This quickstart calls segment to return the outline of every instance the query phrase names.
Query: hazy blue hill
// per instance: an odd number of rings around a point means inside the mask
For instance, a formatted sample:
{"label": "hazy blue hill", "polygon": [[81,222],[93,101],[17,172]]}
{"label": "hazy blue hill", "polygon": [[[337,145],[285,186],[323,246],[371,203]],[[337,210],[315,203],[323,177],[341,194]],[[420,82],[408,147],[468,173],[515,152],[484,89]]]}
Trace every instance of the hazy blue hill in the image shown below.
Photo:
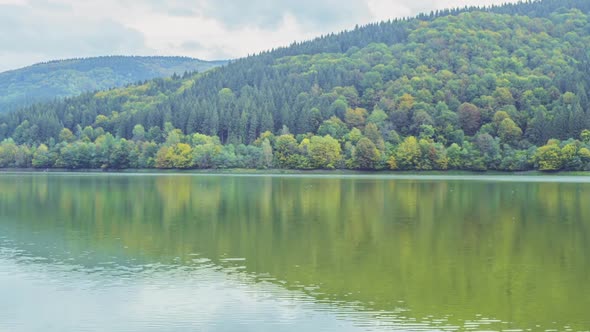
{"label": "hazy blue hill", "polygon": [[145,57],[112,56],[82,59],[74,59],[48,62],[38,64],[20,69],[0,73],[0,112],[26,106],[35,103],[63,97],[75,96],[85,92],[119,87],[145,80],[161,77],[168,77],[176,73],[181,75],[185,72],[197,71],[202,72],[224,64],[226,61],[205,61],[184,57]]}

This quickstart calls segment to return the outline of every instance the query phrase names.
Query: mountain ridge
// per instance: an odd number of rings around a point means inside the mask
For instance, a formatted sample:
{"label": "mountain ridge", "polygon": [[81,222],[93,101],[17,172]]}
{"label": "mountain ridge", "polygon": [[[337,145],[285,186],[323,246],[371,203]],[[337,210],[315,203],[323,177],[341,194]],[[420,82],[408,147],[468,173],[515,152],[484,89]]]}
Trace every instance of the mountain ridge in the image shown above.
{"label": "mountain ridge", "polygon": [[154,78],[171,76],[175,74],[181,75],[187,71],[203,71],[226,64],[228,61],[207,61],[186,57],[144,56],[101,56],[103,57],[78,58],[48,61],[17,69],[0,72],[0,112],[27,106],[37,102],[50,101],[59,98],[75,96],[85,92],[115,88]]}
{"label": "mountain ridge", "polygon": [[[90,164],[111,167],[206,168],[215,167],[338,168],[424,170],[438,169],[499,170],[528,170],[590,169],[590,119],[589,115],[590,55],[586,47],[590,42],[590,3],[582,0],[542,0],[495,7],[458,9],[367,25],[351,31],[328,35],[233,61],[217,70],[170,79],[157,79],[126,88],[86,94],[63,101],[34,106],[0,116],[0,138],[12,137],[14,143],[32,147],[44,142],[58,156],[77,142],[85,142],[98,149],[105,137],[121,145],[125,156],[134,153],[143,157],[144,163],[114,162],[104,155]],[[144,143],[155,144],[147,151],[140,148]]]}

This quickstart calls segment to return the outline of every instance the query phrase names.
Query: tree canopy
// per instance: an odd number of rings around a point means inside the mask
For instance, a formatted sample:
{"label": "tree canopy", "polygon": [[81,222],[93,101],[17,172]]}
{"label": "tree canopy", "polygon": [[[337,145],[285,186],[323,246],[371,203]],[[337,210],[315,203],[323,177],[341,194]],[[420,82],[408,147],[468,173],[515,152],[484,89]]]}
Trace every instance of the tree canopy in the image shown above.
{"label": "tree canopy", "polygon": [[[427,15],[372,24],[233,61],[226,66],[204,73],[149,81],[124,88],[85,94],[62,101],[36,105],[0,116],[0,156],[7,156],[0,166],[32,166],[32,155],[39,154],[37,164],[59,167],[146,167],[179,168],[242,167],[390,169],[413,170],[459,169],[472,170],[581,170],[590,168],[588,162],[590,118],[590,56],[586,45],[590,45],[590,2],[579,0],[543,0],[489,7],[438,11]],[[207,138],[194,140],[195,134]]]}

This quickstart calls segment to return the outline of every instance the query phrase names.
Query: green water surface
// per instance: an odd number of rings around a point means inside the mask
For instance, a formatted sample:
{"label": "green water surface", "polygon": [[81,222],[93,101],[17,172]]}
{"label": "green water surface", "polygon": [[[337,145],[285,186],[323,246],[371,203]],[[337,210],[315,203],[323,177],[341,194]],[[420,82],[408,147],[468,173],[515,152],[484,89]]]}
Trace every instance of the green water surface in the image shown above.
{"label": "green water surface", "polygon": [[467,330],[590,330],[590,179],[585,177],[523,176],[316,176],[100,174],[44,174],[0,173],[0,331],[314,331]]}

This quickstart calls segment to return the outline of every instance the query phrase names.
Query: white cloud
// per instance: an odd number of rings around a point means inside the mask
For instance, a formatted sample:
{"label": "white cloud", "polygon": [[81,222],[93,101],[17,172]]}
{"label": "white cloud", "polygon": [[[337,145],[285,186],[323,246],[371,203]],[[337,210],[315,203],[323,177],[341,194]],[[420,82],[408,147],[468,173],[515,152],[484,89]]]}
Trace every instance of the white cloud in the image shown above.
{"label": "white cloud", "polygon": [[405,17],[437,9],[470,5],[486,5],[502,3],[506,0],[282,0],[150,0],[0,0],[0,71],[58,58],[64,58],[119,54],[128,55],[182,55],[205,59],[234,58],[289,44],[296,40],[306,40],[321,34],[339,31],[370,22],[398,17]]}
{"label": "white cloud", "polygon": [[127,26],[122,22],[111,19],[106,15],[92,15],[90,11],[83,15],[73,12],[72,8],[66,3],[53,3],[35,0],[28,3],[0,4],[0,70],[23,66],[39,61],[45,61],[60,58],[83,57],[123,53],[149,53],[154,52],[145,46],[144,34]]}

